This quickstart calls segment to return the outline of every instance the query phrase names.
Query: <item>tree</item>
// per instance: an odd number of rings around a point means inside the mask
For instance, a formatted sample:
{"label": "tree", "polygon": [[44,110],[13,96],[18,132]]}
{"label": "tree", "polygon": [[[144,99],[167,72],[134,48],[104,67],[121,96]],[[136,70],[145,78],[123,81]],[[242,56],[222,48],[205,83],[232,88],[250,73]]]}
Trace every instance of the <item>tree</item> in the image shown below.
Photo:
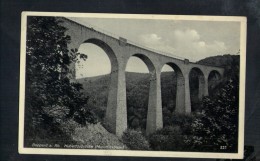
{"label": "tree", "polygon": [[182,131],[179,125],[176,126],[167,126],[163,128],[148,136],[149,141],[150,145],[153,150],[166,151],[179,151],[183,150],[184,145],[183,140]]}
{"label": "tree", "polygon": [[202,105],[201,110],[203,111],[197,113],[194,120],[192,122],[190,127],[191,131],[187,134],[185,134],[185,142],[190,151],[197,151],[232,152],[236,152],[238,147],[237,148],[238,140],[238,118],[239,96],[239,56],[231,56],[227,55],[221,58],[219,62],[222,63],[225,70],[224,76],[222,79],[222,81],[213,89],[215,93],[208,97],[204,97],[202,101]]}
{"label": "tree", "polygon": [[[71,83],[68,77],[69,67],[72,62],[76,62],[79,57],[85,60],[86,56],[77,52],[77,50],[73,50],[69,51],[67,46],[70,41],[70,36],[65,34],[66,28],[59,24],[62,22],[53,17],[28,17],[26,48],[26,80],[25,123],[25,137],[39,137],[44,134],[44,129],[48,129],[49,136],[53,135],[55,136],[62,135],[59,127],[60,123],[66,119],[73,118],[80,123],[83,124],[86,119],[91,122],[95,120],[92,114],[84,110],[87,102],[88,98],[81,93],[82,85],[77,83]],[[83,118],[79,119],[83,112],[89,114]]]}
{"label": "tree", "polygon": [[129,149],[134,150],[148,150],[150,149],[149,144],[149,143],[144,136],[143,136],[141,131],[139,131],[132,129],[128,129],[123,133],[122,137],[122,141]]}
{"label": "tree", "polygon": [[197,150],[208,151],[215,151],[236,152],[238,143],[238,102],[239,94],[238,90],[239,90],[237,82],[230,79],[224,87],[222,87],[220,91],[213,97],[205,97],[203,100],[203,111],[199,114],[198,114],[196,118],[191,125],[192,135],[186,138],[186,142],[188,142],[192,145],[191,149],[193,148]]}

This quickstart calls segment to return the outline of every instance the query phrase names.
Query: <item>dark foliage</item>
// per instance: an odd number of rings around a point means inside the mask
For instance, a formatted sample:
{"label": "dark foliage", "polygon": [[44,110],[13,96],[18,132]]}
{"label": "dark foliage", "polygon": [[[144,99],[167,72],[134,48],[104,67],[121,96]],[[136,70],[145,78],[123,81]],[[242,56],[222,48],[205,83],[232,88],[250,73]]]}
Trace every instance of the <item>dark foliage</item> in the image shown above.
{"label": "dark foliage", "polygon": [[152,149],[154,150],[165,151],[179,151],[183,150],[183,146],[184,144],[183,140],[182,132],[179,126],[168,126],[164,128],[155,132],[155,133],[150,135],[148,138],[149,141]]}
{"label": "dark foliage", "polygon": [[[187,141],[191,144],[194,149],[204,151],[215,151],[236,152],[238,143],[237,144],[238,134],[238,86],[231,79],[219,92],[216,96],[212,97],[205,97],[203,100],[203,111],[197,115],[191,126],[192,132],[192,136],[187,137]],[[220,147],[222,146],[226,147],[223,149]]]}
{"label": "dark foliage", "polygon": [[[70,137],[61,131],[60,124],[66,120],[75,117],[75,120],[82,124],[86,121],[95,122],[95,118],[91,119],[87,117],[81,118],[82,115],[87,114],[84,109],[88,99],[79,91],[83,88],[80,84],[71,82],[68,77],[70,65],[72,61],[76,61],[79,56],[86,60],[86,56],[80,54],[75,50],[69,51],[67,46],[70,41],[70,36],[66,35],[65,34],[66,29],[59,24],[62,22],[53,17],[28,17],[26,49],[26,91],[25,114],[25,141],[38,139],[37,141],[42,139],[61,140],[66,140]],[[93,114],[87,113],[90,118],[91,118]]]}
{"label": "dark foliage", "polygon": [[177,77],[175,73],[173,72],[162,72],[161,75],[161,85],[162,103],[162,107],[165,108],[171,112],[173,112],[175,109],[176,99],[176,87]]}
{"label": "dark foliage", "polygon": [[90,108],[81,108],[75,112],[74,115],[74,120],[78,123],[82,125],[86,125],[86,123],[92,123],[96,124],[98,121],[98,120],[95,113],[90,110],[88,109]]}
{"label": "dark foliage", "polygon": [[126,79],[127,109],[128,127],[131,128],[135,129],[144,130],[146,127],[146,122],[148,106],[149,90],[149,82],[150,74],[131,73],[127,73],[126,75]]}
{"label": "dark foliage", "polygon": [[191,111],[194,112],[199,111],[201,110],[199,96],[198,98],[199,90],[199,73],[194,70],[193,69],[190,73],[189,78],[190,91],[191,107]]}
{"label": "dark foliage", "polygon": [[[202,102],[202,112],[198,113],[194,121],[192,122],[191,127],[192,130],[191,135],[187,134],[186,142],[191,151],[202,151],[237,152],[238,138],[238,124],[239,90],[239,57],[235,56],[228,56],[227,57],[229,61],[225,67],[225,75],[221,82],[214,89],[214,94],[208,97],[205,97]],[[224,56],[222,59],[226,57]]]}
{"label": "dark foliage", "polygon": [[149,143],[144,136],[143,136],[141,131],[131,130],[133,129],[129,129],[125,131],[122,137],[122,142],[128,147],[132,150],[147,150],[151,149],[149,147]]}

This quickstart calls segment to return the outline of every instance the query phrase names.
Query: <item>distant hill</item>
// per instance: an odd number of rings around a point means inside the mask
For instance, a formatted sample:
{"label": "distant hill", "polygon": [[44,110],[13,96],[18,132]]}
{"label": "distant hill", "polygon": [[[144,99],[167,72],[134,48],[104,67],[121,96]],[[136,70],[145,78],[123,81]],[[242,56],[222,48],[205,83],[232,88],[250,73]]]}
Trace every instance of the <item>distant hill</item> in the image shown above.
{"label": "distant hill", "polygon": [[208,65],[222,67],[230,66],[234,61],[239,62],[240,55],[235,55],[225,54],[227,55],[223,55],[208,57],[197,62],[199,64]]}

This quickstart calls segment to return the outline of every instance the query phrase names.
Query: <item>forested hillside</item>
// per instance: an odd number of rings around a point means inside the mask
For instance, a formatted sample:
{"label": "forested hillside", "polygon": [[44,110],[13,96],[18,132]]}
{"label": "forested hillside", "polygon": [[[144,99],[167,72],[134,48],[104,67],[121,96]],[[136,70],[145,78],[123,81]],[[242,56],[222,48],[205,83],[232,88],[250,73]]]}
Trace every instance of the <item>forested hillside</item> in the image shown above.
{"label": "forested hillside", "polygon": [[[146,73],[136,73],[126,72],[126,88],[127,96],[128,118],[129,126],[133,128],[140,128],[145,129],[146,123],[146,116],[148,104],[149,88],[149,80],[150,74]],[[92,109],[96,113],[100,120],[102,120],[104,116],[106,108],[108,93],[109,86],[110,82],[110,75],[99,76],[95,77],[78,79],[77,81],[83,85],[85,95],[89,96],[88,104],[88,108]],[[163,107],[169,107],[172,112],[175,105],[176,87],[176,80],[174,72],[163,72],[161,76],[162,86],[162,99]]]}
{"label": "forested hillside", "polygon": [[235,62],[235,63],[239,63],[239,57],[241,56],[237,55],[233,55],[227,54],[226,55],[222,55],[218,56],[208,57],[197,62],[197,63],[205,65],[209,65],[221,67],[225,67],[230,66]]}

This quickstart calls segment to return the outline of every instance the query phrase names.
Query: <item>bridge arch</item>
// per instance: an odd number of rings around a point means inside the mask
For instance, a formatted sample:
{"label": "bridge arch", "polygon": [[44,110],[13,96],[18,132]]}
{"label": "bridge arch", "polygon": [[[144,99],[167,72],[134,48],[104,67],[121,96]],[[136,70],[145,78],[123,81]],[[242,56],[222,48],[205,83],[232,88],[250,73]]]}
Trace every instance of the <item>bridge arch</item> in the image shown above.
{"label": "bridge arch", "polygon": [[207,95],[206,86],[206,81],[207,81],[205,76],[201,69],[197,67],[193,67],[189,72],[189,82],[190,86],[191,100],[191,110],[194,111],[197,109],[197,105],[202,98]]}
{"label": "bridge arch", "polygon": [[140,58],[146,65],[150,73],[151,72],[155,72],[155,65],[154,64],[149,57],[143,54],[137,53],[132,55],[131,54],[131,58],[132,56]]}
{"label": "bridge arch", "polygon": [[[182,113],[185,112],[185,82],[184,82],[185,80],[183,72],[181,68],[176,64],[172,62],[167,62],[162,66],[161,71],[165,64],[171,67],[174,71],[176,79],[176,88],[175,106],[174,111],[178,113]],[[174,96],[175,95],[171,96],[174,97]]]}
{"label": "bridge arch", "polygon": [[[147,119],[148,115],[148,111],[150,107],[150,103],[151,99],[153,99],[150,94],[152,93],[154,89],[151,89],[151,86],[152,82],[156,76],[156,72],[155,67],[153,63],[146,55],[139,53],[134,53],[128,58],[126,64],[127,68],[131,59],[131,58],[135,57],[139,59],[145,66],[145,68],[147,68],[149,73],[139,73],[139,71],[136,71],[136,73],[126,73],[126,84],[127,90],[126,88],[127,104],[127,110],[128,126],[131,128],[141,127],[142,131],[143,130],[147,129],[148,123]],[[133,87],[131,82],[135,82]],[[134,75],[135,76],[137,77],[133,79]],[[140,83],[139,80],[143,80]],[[139,69],[142,70],[144,69]],[[138,79],[141,78],[143,79]]]}
{"label": "bridge arch", "polygon": [[209,95],[211,95],[214,93],[212,92],[215,87],[219,84],[222,78],[222,76],[220,72],[216,70],[211,70],[208,75],[207,82],[208,80],[208,87]]}
{"label": "bridge arch", "polygon": [[96,38],[89,38],[85,40],[83,39],[85,41],[80,41],[83,42],[79,45],[84,44],[93,44],[101,48],[108,57],[110,61],[111,69],[110,75],[110,79],[108,83],[108,89],[105,114],[104,119],[104,125],[107,130],[118,135],[119,136],[121,136],[123,132],[126,128],[127,126],[126,111],[125,102],[123,101],[117,101],[120,97],[124,98],[125,97],[124,92],[125,89],[120,86],[125,86],[120,84],[120,78],[123,78],[122,81],[124,81],[124,75],[123,76],[121,72],[120,74],[119,64],[116,53],[115,52],[112,47],[105,42],[100,39]]}
{"label": "bridge arch", "polygon": [[118,70],[118,61],[116,56],[113,50],[108,44],[101,40],[96,38],[90,38],[86,40],[82,43],[90,43],[95,45],[99,47],[104,50],[104,51],[107,55],[109,58],[111,65],[111,74],[114,71]]}

